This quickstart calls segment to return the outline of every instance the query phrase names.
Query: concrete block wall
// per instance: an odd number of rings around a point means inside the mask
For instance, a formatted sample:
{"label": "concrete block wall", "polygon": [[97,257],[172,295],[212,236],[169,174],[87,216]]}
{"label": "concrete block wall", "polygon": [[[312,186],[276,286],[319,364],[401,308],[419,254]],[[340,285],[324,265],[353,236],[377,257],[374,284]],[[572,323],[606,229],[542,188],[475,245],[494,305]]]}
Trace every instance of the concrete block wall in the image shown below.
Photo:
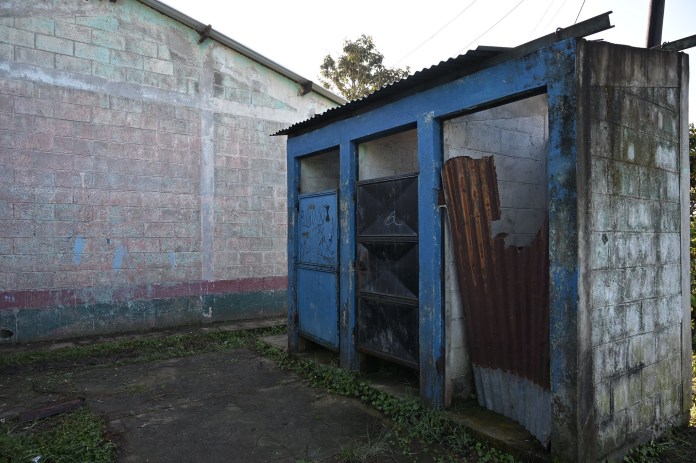
{"label": "concrete block wall", "polygon": [[690,372],[682,368],[684,356],[690,357],[690,348],[683,349],[683,324],[690,321],[683,317],[683,303],[689,296],[682,291],[683,272],[688,272],[688,253],[683,254],[682,241],[686,239],[680,219],[685,209],[680,173],[687,158],[682,156],[680,101],[686,105],[686,96],[680,97],[680,75],[677,54],[613,46],[594,45],[587,48],[586,64],[591,81],[586,98],[589,110],[589,165],[586,242],[587,308],[591,321],[594,409],[597,428],[596,457],[601,460],[618,458],[630,446],[660,434],[665,428],[682,422],[688,411],[683,409],[684,382],[690,382]]}
{"label": "concrete block wall", "polygon": [[543,223],[547,208],[546,163],[548,139],[548,109],[547,98],[544,94],[449,120],[443,124],[444,149],[444,160],[457,156],[467,156],[477,159],[487,156],[495,155],[496,171],[498,177],[501,209],[501,219],[493,223],[493,234],[506,233],[506,244],[517,246],[530,245]]}
{"label": "concrete block wall", "polygon": [[299,85],[211,39],[199,44],[196,32],[136,1],[102,2],[59,1],[27,2],[4,1],[5,16],[0,19],[0,327],[14,332],[5,342],[17,342],[284,313],[287,268],[285,142],[269,134],[335,105],[314,92],[300,97]]}
{"label": "concrete block wall", "polygon": [[415,129],[387,136],[363,143],[358,146],[358,180],[362,180],[401,175],[418,172],[417,134]]}
{"label": "concrete block wall", "polygon": [[300,159],[300,187],[301,193],[309,193],[318,192],[326,190],[338,190],[340,181],[340,162],[338,149]]}

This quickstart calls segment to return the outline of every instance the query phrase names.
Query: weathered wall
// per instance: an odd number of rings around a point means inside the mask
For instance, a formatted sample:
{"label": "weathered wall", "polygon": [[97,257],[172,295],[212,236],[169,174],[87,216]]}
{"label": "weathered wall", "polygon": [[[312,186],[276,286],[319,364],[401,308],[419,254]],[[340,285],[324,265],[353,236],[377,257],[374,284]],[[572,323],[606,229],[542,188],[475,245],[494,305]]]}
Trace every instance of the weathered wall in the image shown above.
{"label": "weathered wall", "polygon": [[477,159],[494,154],[500,194],[501,219],[493,223],[493,234],[506,233],[506,244],[517,246],[529,245],[542,225],[547,210],[546,161],[548,149],[547,98],[544,94],[456,118],[443,123],[444,160],[457,156],[467,156]]}
{"label": "weathered wall", "polygon": [[318,192],[326,190],[337,190],[339,186],[340,169],[339,154],[339,150],[332,150],[327,152],[303,158],[300,161],[300,193],[307,193]]}
{"label": "weathered wall", "polygon": [[0,1],[0,210],[0,327],[14,332],[9,340],[17,342],[205,321],[284,313],[286,280],[286,199],[284,139],[269,134],[334,105],[315,93],[299,96],[297,84],[211,39],[198,45],[198,33],[136,1],[102,2],[64,1],[28,2]]}
{"label": "weathered wall", "polygon": [[688,339],[683,343],[683,306],[688,297],[681,288],[684,272],[688,273],[688,254],[683,254],[681,241],[689,239],[681,227],[681,214],[687,214],[688,199],[681,196],[680,168],[689,169],[684,146],[680,146],[680,105],[686,105],[686,95],[680,96],[681,70],[679,54],[588,42],[582,62],[583,102],[584,150],[578,154],[580,164],[586,164],[585,191],[580,200],[581,221],[580,250],[583,288],[579,310],[590,313],[594,391],[594,411],[597,428],[596,458],[618,458],[626,448],[660,433],[665,427],[683,422],[689,411],[683,405],[685,376],[690,377],[690,370],[682,368],[684,356],[690,356]]}
{"label": "weathered wall", "polygon": [[415,130],[411,130],[387,136],[359,144],[358,149],[358,180],[362,180],[401,175],[418,172],[417,141],[417,134]]}

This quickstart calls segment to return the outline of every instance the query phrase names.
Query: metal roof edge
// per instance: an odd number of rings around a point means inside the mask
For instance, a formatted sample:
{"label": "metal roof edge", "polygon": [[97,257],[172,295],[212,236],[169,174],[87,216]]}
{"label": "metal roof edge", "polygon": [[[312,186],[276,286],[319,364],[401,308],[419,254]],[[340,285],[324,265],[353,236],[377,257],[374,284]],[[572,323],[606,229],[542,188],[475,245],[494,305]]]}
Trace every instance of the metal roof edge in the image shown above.
{"label": "metal roof edge", "polygon": [[[299,84],[300,86],[309,88],[314,92],[340,105],[347,103],[346,100],[312,81],[301,76],[227,36],[216,30],[211,28],[207,37],[220,43]],[[157,11],[162,14],[171,18],[200,33],[208,26],[200,22],[176,9],[157,0],[137,0],[141,3]]]}

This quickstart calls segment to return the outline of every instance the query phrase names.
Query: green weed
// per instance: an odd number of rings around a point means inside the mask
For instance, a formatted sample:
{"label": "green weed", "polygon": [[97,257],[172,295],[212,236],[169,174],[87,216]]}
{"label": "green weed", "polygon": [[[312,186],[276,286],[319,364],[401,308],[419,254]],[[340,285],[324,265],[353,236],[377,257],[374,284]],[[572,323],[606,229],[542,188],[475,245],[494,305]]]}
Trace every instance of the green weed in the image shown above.
{"label": "green weed", "polygon": [[220,330],[172,335],[164,337],[114,341],[50,350],[20,352],[0,357],[0,368],[11,366],[71,366],[81,364],[92,365],[102,363],[117,364],[155,361],[216,351],[223,351],[245,347],[258,337],[279,334],[285,331],[285,326],[242,331],[230,331]]}
{"label": "green weed", "polygon": [[0,463],[35,461],[47,461],[59,463],[85,462],[100,463],[112,462],[115,455],[115,445],[105,438],[105,425],[101,419],[85,406],[75,411],[59,416],[36,421],[20,426],[13,427],[5,423],[0,423]]}
{"label": "green weed", "polygon": [[352,446],[348,446],[341,449],[338,458],[338,463],[359,463],[367,461],[376,461],[391,454],[391,442],[394,436],[392,431],[386,429],[376,437],[372,438],[368,435],[366,442]]}

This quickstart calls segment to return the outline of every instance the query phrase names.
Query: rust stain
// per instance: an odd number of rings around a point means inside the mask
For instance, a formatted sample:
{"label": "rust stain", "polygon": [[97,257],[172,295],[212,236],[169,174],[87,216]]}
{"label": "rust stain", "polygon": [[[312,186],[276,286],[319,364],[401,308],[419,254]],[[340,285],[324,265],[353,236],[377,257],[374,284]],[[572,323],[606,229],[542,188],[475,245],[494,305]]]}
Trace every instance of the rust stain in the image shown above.
{"label": "rust stain", "polygon": [[492,238],[490,222],[500,219],[500,204],[494,157],[479,158],[457,157],[448,160],[443,167],[443,187],[452,233],[459,285],[466,319],[466,327],[472,363],[485,368],[500,369],[529,380],[546,390],[550,389],[548,226],[547,218],[530,247],[506,247],[503,234]]}

